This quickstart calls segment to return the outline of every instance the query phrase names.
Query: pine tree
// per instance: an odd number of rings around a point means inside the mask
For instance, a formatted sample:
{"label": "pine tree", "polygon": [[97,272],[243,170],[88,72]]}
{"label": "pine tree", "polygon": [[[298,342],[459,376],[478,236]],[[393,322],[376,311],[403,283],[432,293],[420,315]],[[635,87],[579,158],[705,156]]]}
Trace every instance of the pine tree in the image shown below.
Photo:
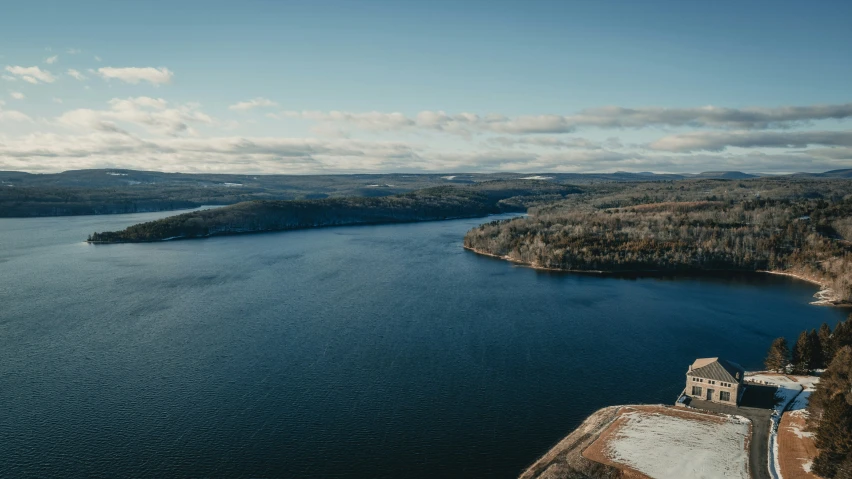
{"label": "pine tree", "polygon": [[811,354],[811,358],[808,369],[810,370],[820,369],[825,367],[825,362],[822,349],[821,341],[819,335],[815,329],[812,329],[808,336],[808,341],[810,344]]}
{"label": "pine tree", "polygon": [[813,465],[814,472],[825,478],[845,478],[851,472],[849,468],[852,464],[849,460],[852,455],[852,347],[847,347],[838,350],[817,384],[816,391],[810,396],[808,408],[812,425],[816,428],[815,444],[821,450]]}
{"label": "pine tree", "polygon": [[843,461],[838,468],[834,477],[834,479],[852,479],[852,454],[849,454]]}
{"label": "pine tree", "polygon": [[824,368],[831,362],[834,354],[834,350],[832,346],[832,335],[831,328],[825,323],[823,323],[818,332],[819,339],[821,347],[823,363],[821,367]]}
{"label": "pine tree", "polygon": [[786,339],[781,336],[773,341],[765,361],[765,367],[771,371],[784,372],[788,363],[789,355],[789,348]]}
{"label": "pine tree", "polygon": [[844,460],[843,456],[824,450],[826,451],[820,451],[817,456],[813,461],[811,470],[820,477],[828,479],[835,479],[839,474],[839,464]]}
{"label": "pine tree", "polygon": [[830,474],[817,473],[825,477],[833,477],[839,465],[852,451],[852,406],[846,402],[844,397],[837,395],[829,400],[824,411],[815,435],[815,446],[821,450],[820,455],[824,454],[833,462],[833,467],[825,467],[825,472],[830,472]]}
{"label": "pine tree", "polygon": [[793,372],[799,374],[804,374],[809,372],[813,356],[812,344],[807,331],[803,331],[799,336],[792,353],[792,360]]}
{"label": "pine tree", "polygon": [[839,322],[832,335],[832,340],[831,342],[833,350],[835,354],[839,350],[845,346],[852,346],[852,314],[846,321]]}

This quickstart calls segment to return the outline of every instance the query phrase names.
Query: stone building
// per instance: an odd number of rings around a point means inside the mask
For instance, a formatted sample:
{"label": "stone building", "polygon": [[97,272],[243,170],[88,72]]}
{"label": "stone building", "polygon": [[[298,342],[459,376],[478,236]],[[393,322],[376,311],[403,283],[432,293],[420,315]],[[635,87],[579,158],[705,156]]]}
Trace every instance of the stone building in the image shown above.
{"label": "stone building", "polygon": [[743,383],[745,371],[739,364],[718,358],[701,358],[694,361],[686,374],[686,385],[685,394],[693,398],[725,404],[738,406],[744,389]]}

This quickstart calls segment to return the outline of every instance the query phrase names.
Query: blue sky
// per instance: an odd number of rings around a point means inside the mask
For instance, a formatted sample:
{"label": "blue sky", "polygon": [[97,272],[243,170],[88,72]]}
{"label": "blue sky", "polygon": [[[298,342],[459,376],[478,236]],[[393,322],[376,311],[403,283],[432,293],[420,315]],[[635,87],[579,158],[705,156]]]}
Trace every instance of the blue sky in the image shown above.
{"label": "blue sky", "polygon": [[0,22],[0,168],[40,172],[97,167],[122,167],[174,171],[283,173],[423,171],[699,171],[735,169],[757,172],[818,171],[852,166],[852,27],[852,2],[743,2],[401,1],[148,1],[6,2]]}

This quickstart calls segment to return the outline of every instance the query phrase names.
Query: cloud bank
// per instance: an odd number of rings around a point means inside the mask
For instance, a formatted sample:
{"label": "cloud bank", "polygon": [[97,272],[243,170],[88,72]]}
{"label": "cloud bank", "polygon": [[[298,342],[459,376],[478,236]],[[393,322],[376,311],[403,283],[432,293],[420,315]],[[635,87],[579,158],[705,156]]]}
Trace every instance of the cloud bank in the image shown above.
{"label": "cloud bank", "polygon": [[560,134],[571,133],[582,128],[596,128],[607,129],[661,127],[680,127],[759,130],[773,128],[787,128],[819,120],[839,120],[852,118],[852,103],[831,105],[791,106],[772,108],[724,108],[712,106],[693,108],[628,108],[612,106],[582,110],[575,115],[527,115],[512,117],[497,114],[481,115],[473,113],[448,114],[443,111],[422,111],[412,117],[400,113],[328,111],[283,111],[281,116],[327,123],[342,123],[357,128],[376,131],[390,131],[410,129],[418,129],[467,134],[488,132],[492,133],[524,135],[529,134]]}
{"label": "cloud bank", "polygon": [[50,83],[55,82],[56,78],[51,73],[36,66],[27,67],[17,66],[6,66],[5,70],[18,78],[31,84]]}
{"label": "cloud bank", "polygon": [[750,148],[766,147],[775,148],[804,148],[812,145],[835,146],[852,146],[852,131],[784,131],[780,132],[754,131],[735,131],[731,132],[692,132],[664,137],[650,144],[651,149],[676,152],[711,151],[722,151],[729,147]]}
{"label": "cloud bank", "polygon": [[170,83],[174,75],[173,72],[166,68],[142,67],[126,67],[122,68],[108,67],[97,68],[96,73],[106,80],[114,79],[131,84],[137,84],[141,82],[147,82],[154,85],[158,85]]}
{"label": "cloud bank", "polygon": [[244,111],[249,110],[256,108],[267,107],[274,107],[278,105],[277,103],[270,100],[262,97],[258,97],[251,100],[240,102],[229,106],[230,110]]}

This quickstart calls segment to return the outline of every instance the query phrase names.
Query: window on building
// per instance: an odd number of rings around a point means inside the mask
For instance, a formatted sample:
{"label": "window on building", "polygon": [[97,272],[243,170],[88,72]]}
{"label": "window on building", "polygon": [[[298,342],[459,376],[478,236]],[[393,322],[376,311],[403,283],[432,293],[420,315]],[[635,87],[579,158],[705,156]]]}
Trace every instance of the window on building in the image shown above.
{"label": "window on building", "polygon": [[698,386],[693,386],[692,391],[692,395],[695,396],[702,396],[702,387]]}
{"label": "window on building", "polygon": [[720,391],[720,400],[723,401],[729,402],[730,400],[730,392],[724,391]]}

